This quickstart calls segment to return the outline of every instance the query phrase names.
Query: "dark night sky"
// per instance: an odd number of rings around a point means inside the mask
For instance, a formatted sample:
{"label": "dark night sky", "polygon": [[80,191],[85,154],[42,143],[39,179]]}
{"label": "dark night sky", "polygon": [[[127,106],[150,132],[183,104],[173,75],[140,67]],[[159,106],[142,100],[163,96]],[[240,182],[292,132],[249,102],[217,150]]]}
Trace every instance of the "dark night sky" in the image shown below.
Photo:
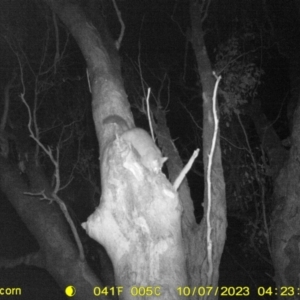
{"label": "dark night sky", "polygon": [[[202,125],[201,92],[194,53],[190,43],[186,49],[186,33],[190,25],[189,20],[188,1],[142,0],[119,0],[118,2],[126,28],[124,39],[120,50],[126,89],[132,105],[135,99],[142,96],[133,88],[140,90],[140,78],[134,66],[140,58],[143,74],[143,78],[156,96],[164,74],[168,74],[170,98],[168,100],[168,86],[162,89],[161,97],[162,105],[168,109],[167,118],[172,136],[183,160],[187,160],[195,148],[201,147]],[[287,107],[291,94],[290,70],[292,58],[300,51],[300,31],[299,16],[295,2],[291,0],[269,0],[264,8],[262,0],[212,0],[207,19],[204,24],[206,46],[211,60],[215,64],[215,54],[221,44],[226,42],[233,34],[241,34],[244,27],[250,26],[256,34],[257,51],[255,53],[255,63],[265,71],[256,95],[260,100],[264,112],[273,125],[280,138],[285,139],[289,134],[287,114]],[[41,56],[42,44],[48,24],[52,24],[52,18],[47,9],[39,1],[1,0],[0,5],[0,90],[2,94],[4,86],[11,76],[13,69],[19,66],[12,50],[22,46],[32,67],[38,69],[37,57]],[[261,269],[244,253],[242,233],[239,229],[244,226],[239,219],[230,219],[227,239],[220,272],[220,282],[224,285],[272,285],[271,275],[272,267],[260,264]],[[66,50],[67,54],[59,73],[52,80],[53,85],[59,89],[52,88],[42,99],[55,98],[60,93],[66,100],[62,106],[75,106],[67,98],[75,94],[90,101],[87,86],[84,61],[74,41],[71,37]],[[37,244],[6,199],[4,195],[0,193],[0,255],[15,257],[37,250]],[[0,287],[4,285],[22,285],[28,292],[29,298],[22,297],[19,299],[63,299],[54,282],[45,272],[36,273],[34,268],[19,267],[0,273]],[[200,161],[188,177],[198,218],[201,214],[201,205],[203,189]],[[118,36],[120,28],[111,2],[107,1],[105,14],[108,26],[114,38]],[[21,106],[18,97],[21,90],[17,88],[12,93],[12,112],[11,121],[21,127],[19,120],[23,118],[18,112]],[[40,120],[51,122],[51,112],[55,112],[58,101],[54,100],[41,110]],[[147,121],[133,108],[137,124],[141,126],[147,125]],[[61,48],[67,36],[66,28],[60,24]],[[89,111],[87,100],[80,102],[81,109]],[[84,213],[78,217],[80,221],[87,216],[88,208],[80,208]],[[296,62],[293,74],[300,75]],[[24,74],[30,78],[30,71],[28,65]],[[84,121],[87,129],[91,125],[90,121]],[[55,140],[55,135],[49,136],[51,143]],[[86,139],[86,143],[94,144],[90,140]],[[64,119],[63,112],[58,118]],[[0,101],[0,113],[3,105]],[[30,88],[27,95],[32,95]],[[8,42],[14,46],[9,48]],[[84,92],[78,88],[83,87]],[[66,116],[72,119],[72,115]]]}

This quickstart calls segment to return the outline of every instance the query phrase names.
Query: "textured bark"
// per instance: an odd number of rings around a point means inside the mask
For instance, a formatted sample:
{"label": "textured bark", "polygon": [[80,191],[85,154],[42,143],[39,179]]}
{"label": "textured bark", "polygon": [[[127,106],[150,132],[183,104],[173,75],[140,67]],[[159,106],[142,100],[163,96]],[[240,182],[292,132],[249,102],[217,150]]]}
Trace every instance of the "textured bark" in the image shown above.
{"label": "textured bark", "polygon": [[[159,145],[163,151],[164,155],[168,156],[168,161],[166,162],[168,169],[169,179],[172,184],[180,173],[184,166],[178,152],[176,147],[172,141],[171,135],[169,130],[167,126],[166,117],[164,111],[158,107],[155,113],[155,116],[157,120],[157,128],[158,132],[157,137]],[[178,191],[183,207],[183,215],[182,220],[183,230],[189,230],[196,226],[196,222],[194,214],[194,209],[193,202],[191,198],[190,191],[186,177],[180,187]]]}
{"label": "textured bark", "polygon": [[176,287],[187,285],[186,277],[185,256],[182,243],[181,226],[181,217],[182,209],[176,193],[170,184],[161,173],[155,174],[141,165],[141,160],[133,146],[122,140],[116,139],[116,132],[121,133],[133,127],[134,125],[126,95],[121,78],[119,64],[114,46],[110,46],[111,51],[107,51],[107,46],[111,45],[110,40],[106,41],[107,34],[98,31],[85,17],[78,7],[64,0],[45,0],[70,30],[77,42],[87,62],[92,90],[92,98],[93,114],[100,151],[101,163],[101,180],[102,190],[101,203],[97,209],[84,225],[90,236],[104,245],[113,262],[117,284],[124,287],[124,292],[120,295],[120,299],[131,299],[130,286],[162,286],[160,299],[177,299]]}
{"label": "textured bark", "polygon": [[[299,158],[300,154],[300,104],[298,99],[297,108],[294,113],[293,124],[293,128],[291,140],[292,145],[290,150],[289,157],[285,165],[281,170],[276,180],[274,189],[275,203],[272,216],[272,256],[275,272],[276,284],[279,286],[292,286],[297,287],[300,283],[299,277],[300,273],[300,214],[299,216],[300,208],[299,198],[300,190],[300,162]],[[298,299],[296,296],[294,299]]]}
{"label": "textured bark", "polygon": [[[189,270],[191,274],[192,285],[197,285],[200,281],[202,286],[217,286],[219,277],[219,266],[223,250],[226,237],[226,230],[227,226],[226,211],[225,186],[221,158],[221,152],[219,138],[219,133],[213,159],[211,176],[212,188],[212,203],[210,216],[212,229],[211,239],[213,244],[213,268],[212,281],[208,282],[207,274],[208,268],[206,246],[204,242],[206,239],[206,217],[202,220],[200,226],[195,234],[194,244],[191,247],[191,258],[189,261]],[[215,81],[212,74],[212,70],[209,58],[206,49],[204,40],[201,19],[202,14],[199,2],[195,0],[190,0],[190,12],[192,28],[192,43],[197,61],[200,78],[203,91],[203,157],[205,178],[207,177],[208,155],[211,149],[214,126],[212,107],[212,98]],[[207,183],[205,180],[204,207],[204,217],[207,213],[208,198]],[[210,295],[206,299],[214,299],[215,295]]]}
{"label": "textured bark", "polygon": [[[287,42],[279,44],[280,53],[288,59],[289,66],[290,88],[290,93],[289,102],[287,108],[287,117],[291,134],[287,141],[286,145],[290,147],[289,151],[283,148],[281,141],[272,127],[261,112],[258,104],[254,104],[254,109],[252,117],[254,121],[261,140],[262,145],[268,156],[270,161],[270,174],[274,181],[274,189],[273,206],[270,229],[272,242],[271,247],[271,255],[275,272],[275,276],[276,286],[299,287],[300,269],[300,218],[299,214],[300,174],[299,162],[300,140],[300,108],[299,104],[300,86],[300,82],[299,69],[300,63],[297,39],[292,38],[299,29],[298,27],[291,33],[287,33],[283,26],[274,26],[273,37],[278,40],[284,38]],[[295,5],[299,15],[300,1],[296,0],[289,5]],[[296,20],[296,14],[291,14],[289,18]],[[299,296],[292,296],[291,294],[290,299],[299,299]]]}
{"label": "textured bark", "polygon": [[[101,21],[102,27],[96,28],[86,16],[80,7],[70,1],[64,0],[44,0],[66,25],[77,42],[87,63],[92,92],[92,98],[93,116],[99,143],[100,153],[103,153],[105,146],[115,138],[115,131],[113,126],[103,126],[103,120],[112,115],[117,115],[123,118],[127,124],[129,128],[133,128],[133,120],[120,72],[120,64],[117,51],[113,43],[105,29],[104,21]],[[101,14],[97,17],[101,20]]]}
{"label": "textured bark", "polygon": [[261,144],[269,159],[269,166],[268,175],[272,176],[274,181],[278,176],[279,172],[288,158],[288,151],[284,149],[279,138],[277,134],[270,123],[267,119],[265,115],[262,113],[260,105],[259,100],[254,100],[254,101],[249,112],[261,142]]}
{"label": "textured bark", "polygon": [[[181,231],[181,220],[182,208],[177,194],[171,185],[162,173],[154,174],[145,169],[139,162],[137,155],[130,150],[130,146],[124,141],[116,140],[104,155],[102,168],[106,170],[106,176],[102,178],[103,189],[101,202],[95,213],[90,217],[84,226],[90,236],[105,246],[114,264],[116,284],[124,288],[121,299],[133,299],[130,290],[133,286],[148,286],[154,293],[154,287],[160,286],[159,299],[180,299],[176,289],[187,284],[185,257]],[[149,299],[157,299],[157,295],[150,295]]]}
{"label": "textured bark", "polygon": [[94,299],[92,292],[95,286],[104,286],[101,282],[92,272],[85,261],[80,261],[77,247],[71,239],[69,233],[69,227],[61,211],[56,203],[49,204],[49,201],[41,201],[39,197],[34,197],[23,193],[28,192],[40,192],[45,191],[45,195],[49,195],[50,188],[47,181],[42,171],[33,163],[27,166],[30,182],[33,187],[31,190],[21,178],[19,169],[10,165],[4,158],[0,157],[0,185],[1,189],[15,208],[17,212],[36,239],[40,247],[41,258],[40,265],[44,267],[56,280],[62,289],[69,285],[76,286],[77,291],[76,295],[76,299]]}
{"label": "textured bark", "polygon": [[[198,281],[199,282],[196,265],[199,252],[199,246],[198,242],[201,236],[201,230],[197,230],[198,225],[197,225],[194,214],[194,207],[190,192],[190,190],[187,179],[186,177],[178,189],[179,198],[183,207],[182,222],[181,220],[185,253],[188,253],[187,260],[188,272],[188,285],[192,286]],[[158,142],[164,153],[168,158],[167,165],[170,182],[173,183],[180,173],[184,166],[177,150],[171,138],[170,132],[166,123],[165,113],[158,107],[155,114],[157,120]],[[202,249],[203,253],[204,249]]]}
{"label": "textured bark", "polygon": [[257,101],[253,103],[250,113],[261,141],[262,146],[269,159],[269,169],[268,174],[273,177],[274,185],[274,200],[271,221],[271,255],[275,272],[276,286],[299,286],[300,255],[299,251],[300,241],[299,202],[300,184],[299,186],[300,175],[299,159],[300,139],[300,112],[299,103],[293,114],[292,131],[292,135],[290,139],[291,147],[289,152],[284,149],[279,138],[270,123],[262,112],[259,104]]}

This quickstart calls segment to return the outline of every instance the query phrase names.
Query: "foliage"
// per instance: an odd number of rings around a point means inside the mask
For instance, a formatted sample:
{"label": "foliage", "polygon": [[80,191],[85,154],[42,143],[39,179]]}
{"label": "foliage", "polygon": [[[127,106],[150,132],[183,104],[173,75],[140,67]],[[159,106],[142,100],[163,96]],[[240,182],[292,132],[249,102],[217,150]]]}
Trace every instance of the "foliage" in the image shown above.
{"label": "foliage", "polygon": [[264,154],[260,147],[258,138],[251,119],[245,114],[247,105],[251,105],[251,100],[258,96],[258,88],[262,81],[263,70],[258,64],[259,60],[258,51],[261,48],[257,45],[258,39],[254,32],[244,32],[236,34],[220,45],[216,57],[215,69],[218,75],[222,75],[222,79],[219,93],[222,97],[219,97],[221,121],[221,127],[223,156],[222,155],[226,181],[226,190],[229,215],[233,215],[241,220],[246,221],[244,232],[248,238],[243,247],[246,252],[255,252],[262,260],[268,260],[268,252],[269,242],[266,207],[269,203],[271,190],[265,170],[266,166]]}
{"label": "foliage", "polygon": [[241,45],[250,44],[251,40],[255,39],[255,34],[251,34],[247,33],[240,37],[233,36],[225,43],[220,46],[217,54],[216,55],[216,61],[215,68],[218,74],[222,75],[221,93],[225,101],[220,107],[221,113],[230,118],[233,112],[240,113],[241,106],[245,104],[252,98],[257,96],[257,88],[261,83],[261,77],[264,73],[261,67],[258,66],[255,61],[255,53],[258,49],[250,49],[245,51]]}

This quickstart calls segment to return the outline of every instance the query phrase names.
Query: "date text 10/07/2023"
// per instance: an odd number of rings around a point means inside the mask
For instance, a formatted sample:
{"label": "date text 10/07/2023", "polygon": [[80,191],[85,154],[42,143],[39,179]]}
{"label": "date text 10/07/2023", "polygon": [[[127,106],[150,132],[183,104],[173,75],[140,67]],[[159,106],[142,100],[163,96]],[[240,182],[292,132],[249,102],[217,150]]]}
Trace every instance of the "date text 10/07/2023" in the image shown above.
{"label": "date text 10/07/2023", "polygon": [[[196,295],[201,296],[217,295],[222,297],[235,296],[237,297],[242,296],[248,296],[255,294],[259,296],[282,296],[289,297],[300,296],[300,287],[285,286],[279,287],[265,287],[261,286],[251,291],[249,286],[244,286],[224,286],[218,287],[206,286],[190,287],[186,286],[184,287],[177,287],[177,293],[181,296],[185,296],[187,297]],[[155,296],[159,297],[163,292],[164,287],[154,286],[134,286],[130,288],[130,294],[133,296]],[[96,286],[93,291],[95,296],[112,295],[120,295],[124,291],[124,287],[107,287],[101,288]]]}

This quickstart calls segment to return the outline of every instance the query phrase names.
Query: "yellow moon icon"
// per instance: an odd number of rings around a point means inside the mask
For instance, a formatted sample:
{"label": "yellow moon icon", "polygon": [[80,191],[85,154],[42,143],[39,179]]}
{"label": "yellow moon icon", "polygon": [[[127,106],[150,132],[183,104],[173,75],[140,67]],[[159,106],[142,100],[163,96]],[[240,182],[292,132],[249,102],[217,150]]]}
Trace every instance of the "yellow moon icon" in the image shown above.
{"label": "yellow moon icon", "polygon": [[65,290],[65,294],[70,297],[73,297],[75,295],[76,291],[75,287],[73,286],[67,286]]}

